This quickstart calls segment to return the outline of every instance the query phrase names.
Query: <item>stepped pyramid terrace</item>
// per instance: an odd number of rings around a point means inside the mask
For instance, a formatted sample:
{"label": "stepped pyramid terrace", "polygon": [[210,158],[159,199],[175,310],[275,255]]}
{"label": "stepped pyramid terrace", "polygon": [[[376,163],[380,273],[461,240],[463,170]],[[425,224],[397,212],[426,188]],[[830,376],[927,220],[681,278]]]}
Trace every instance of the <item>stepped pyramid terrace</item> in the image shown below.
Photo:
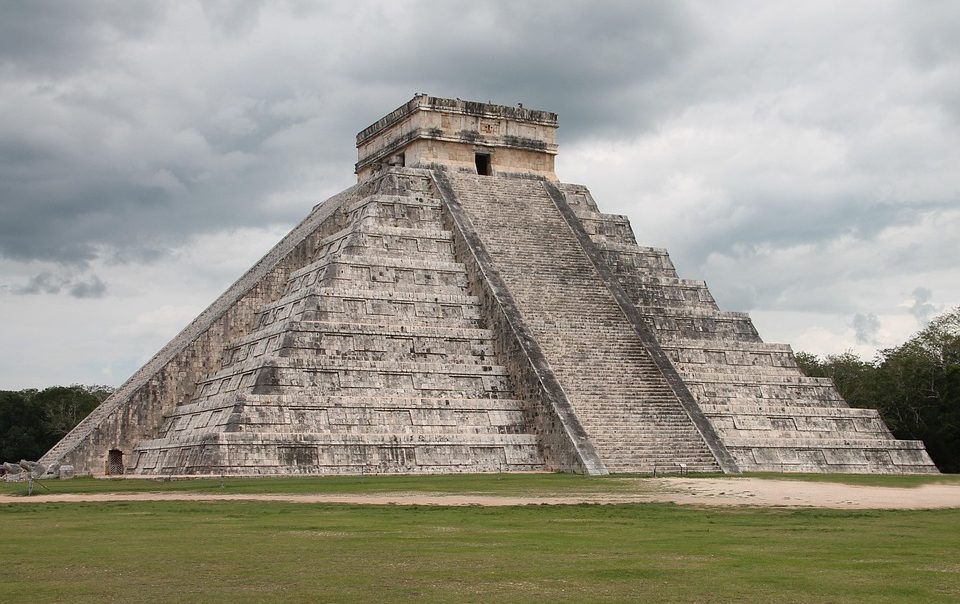
{"label": "stepped pyramid terrace", "polygon": [[719,309],[704,282],[679,277],[665,249],[638,245],[627,217],[602,213],[586,186],[561,183],[555,173],[557,114],[542,111],[418,95],[358,134],[357,184],[318,205],[265,256],[40,460],[51,474],[69,464],[77,473],[158,476],[564,471],[594,474],[653,471],[927,473],[937,472],[921,442],[896,440],[874,410],[849,408],[828,379],[803,377],[789,346],[763,342],[747,314]]}

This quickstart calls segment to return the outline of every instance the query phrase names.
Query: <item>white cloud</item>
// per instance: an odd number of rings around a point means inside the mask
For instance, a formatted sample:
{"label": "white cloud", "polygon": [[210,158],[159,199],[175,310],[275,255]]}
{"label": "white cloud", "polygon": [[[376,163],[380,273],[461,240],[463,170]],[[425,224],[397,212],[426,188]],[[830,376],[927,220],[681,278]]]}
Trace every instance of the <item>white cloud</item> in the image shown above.
{"label": "white cloud", "polygon": [[[493,1],[469,7],[424,2],[339,4],[186,2],[153,7],[91,2],[54,12],[27,3],[9,10],[0,24],[0,309],[18,323],[0,334],[0,387],[122,379],[212,300],[315,204],[353,182],[353,134],[419,91],[550,109],[560,113],[560,178],[589,185],[604,211],[629,214],[641,244],[668,246],[682,276],[706,279],[724,309],[752,311],[763,337],[822,354],[851,349],[865,355],[906,338],[935,312],[960,304],[960,271],[953,259],[960,240],[960,11],[955,3],[859,2],[733,3],[514,3]],[[856,342],[855,316],[874,317],[871,345]],[[79,300],[67,294],[81,283],[80,293],[104,296]],[[15,295],[33,282],[45,294]]]}
{"label": "white cloud", "polygon": [[[45,295],[17,295],[9,285],[0,292],[0,313],[9,318],[0,334],[0,387],[8,389],[56,384],[122,382],[211,303],[278,241],[292,225],[262,229],[235,229],[201,237],[149,264],[94,262],[90,268],[108,285],[108,296],[97,299],[72,297],[70,287],[62,287]],[[18,263],[0,260],[0,272],[13,283],[28,283],[31,275],[56,268],[50,263]],[[82,283],[86,279],[81,272],[76,278]]]}

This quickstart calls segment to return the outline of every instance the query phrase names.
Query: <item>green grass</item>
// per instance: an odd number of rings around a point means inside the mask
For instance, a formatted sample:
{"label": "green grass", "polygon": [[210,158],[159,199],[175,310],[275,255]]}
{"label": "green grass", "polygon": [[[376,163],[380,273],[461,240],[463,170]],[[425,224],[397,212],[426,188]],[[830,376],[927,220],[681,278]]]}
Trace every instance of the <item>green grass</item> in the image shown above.
{"label": "green grass", "polygon": [[850,602],[949,601],[960,600],[960,510],[847,512],[815,510],[703,509],[665,505],[474,507],[341,506],[252,502],[141,502],[93,504],[20,504],[0,506],[0,555],[4,571],[0,600],[32,602],[300,602],[331,601],[504,602],[547,601]]}
{"label": "green grass", "polygon": [[[398,476],[259,477],[255,478],[231,478],[219,479],[148,480],[140,479],[105,479],[79,478],[65,481],[45,480],[33,488],[35,493],[160,492],[313,494],[425,493],[550,496],[597,493],[616,493],[639,492],[656,488],[652,483],[644,486],[644,481],[628,477],[589,477],[571,474],[473,474]],[[0,483],[0,494],[26,494],[27,484],[22,483]]]}
{"label": "green grass", "polygon": [[[35,493],[174,492],[215,493],[351,494],[417,492],[424,493],[548,496],[607,493],[611,494],[647,492],[659,488],[641,475],[620,475],[605,477],[590,477],[568,474],[469,474],[426,476],[353,476],[231,478],[219,479],[148,480],[142,479],[103,479],[81,478],[66,481],[46,480],[34,487]],[[769,479],[782,479],[882,486],[909,487],[940,483],[960,484],[960,475],[904,476],[753,473],[745,476]],[[26,483],[0,483],[0,494],[22,495],[27,493]],[[690,474],[691,478],[705,477],[718,478],[718,474]]]}

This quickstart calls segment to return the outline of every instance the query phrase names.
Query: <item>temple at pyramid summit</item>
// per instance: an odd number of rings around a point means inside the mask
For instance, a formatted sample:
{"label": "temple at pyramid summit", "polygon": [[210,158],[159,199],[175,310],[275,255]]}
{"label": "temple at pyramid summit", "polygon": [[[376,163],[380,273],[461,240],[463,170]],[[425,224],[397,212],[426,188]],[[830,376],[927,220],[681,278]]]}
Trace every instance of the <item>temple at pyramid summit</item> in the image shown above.
{"label": "temple at pyramid summit", "polygon": [[936,473],[921,442],[895,439],[875,410],[850,408],[828,379],[803,377],[789,345],[764,343],[747,314],[719,309],[704,282],[679,277],[665,249],[638,245],[627,217],[602,213],[586,186],[559,182],[555,172],[557,115],[546,111],[418,95],[357,134],[357,184],[319,204],[269,252],[40,460],[52,474],[71,465],[77,474],[158,476],[355,474],[562,471],[599,475],[623,472],[799,472]]}

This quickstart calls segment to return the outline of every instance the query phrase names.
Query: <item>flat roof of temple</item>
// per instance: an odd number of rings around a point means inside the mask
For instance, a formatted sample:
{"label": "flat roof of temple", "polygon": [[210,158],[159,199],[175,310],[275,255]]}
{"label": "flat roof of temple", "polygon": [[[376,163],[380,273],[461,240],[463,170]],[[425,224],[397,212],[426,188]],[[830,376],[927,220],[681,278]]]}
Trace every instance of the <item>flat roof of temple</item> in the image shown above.
{"label": "flat roof of temple", "polygon": [[416,111],[432,111],[473,115],[490,118],[497,118],[548,126],[558,126],[558,117],[556,113],[517,106],[510,106],[429,96],[425,95],[418,95],[358,133],[356,138],[358,147],[372,137],[398,123]]}

